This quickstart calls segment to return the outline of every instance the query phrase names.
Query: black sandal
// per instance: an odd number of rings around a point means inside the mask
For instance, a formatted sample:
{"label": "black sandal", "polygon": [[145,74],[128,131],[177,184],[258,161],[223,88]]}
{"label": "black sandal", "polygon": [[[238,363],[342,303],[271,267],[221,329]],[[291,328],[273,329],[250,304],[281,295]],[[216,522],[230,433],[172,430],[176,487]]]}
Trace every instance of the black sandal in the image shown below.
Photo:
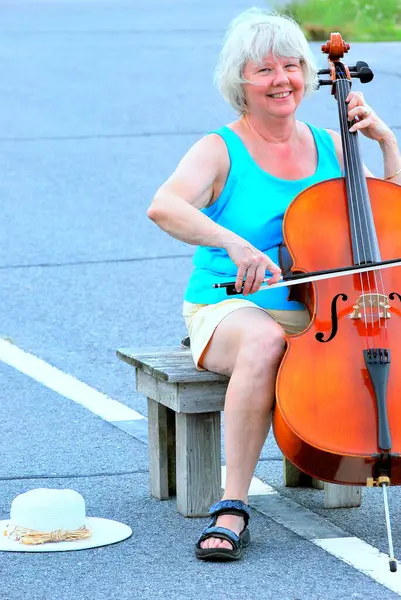
{"label": "black sandal", "polygon": [[[195,551],[196,557],[202,560],[225,561],[241,559],[243,548],[249,545],[250,541],[250,533],[247,528],[250,518],[250,507],[240,500],[221,500],[212,506],[209,511],[212,519],[208,526],[204,529],[195,546]],[[218,516],[228,514],[242,516],[245,522],[245,525],[239,536],[230,529],[215,526]],[[201,548],[200,543],[211,537],[215,537],[229,541],[232,545],[232,549],[224,548]]]}

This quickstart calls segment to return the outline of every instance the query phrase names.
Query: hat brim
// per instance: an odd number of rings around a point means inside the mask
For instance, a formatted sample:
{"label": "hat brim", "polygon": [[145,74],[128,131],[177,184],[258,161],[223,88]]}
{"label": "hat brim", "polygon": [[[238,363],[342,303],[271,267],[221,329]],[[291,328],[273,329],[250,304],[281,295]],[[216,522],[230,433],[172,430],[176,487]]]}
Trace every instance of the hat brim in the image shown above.
{"label": "hat brim", "polygon": [[116,543],[128,538],[132,535],[132,531],[130,527],[122,523],[112,520],[101,518],[89,517],[85,519],[85,525],[91,530],[92,534],[90,538],[74,541],[58,542],[54,542],[36,545],[25,545],[17,541],[10,540],[8,537],[2,534],[6,526],[10,523],[10,519],[0,521],[0,551],[27,552],[50,552],[80,550],[98,547]]}

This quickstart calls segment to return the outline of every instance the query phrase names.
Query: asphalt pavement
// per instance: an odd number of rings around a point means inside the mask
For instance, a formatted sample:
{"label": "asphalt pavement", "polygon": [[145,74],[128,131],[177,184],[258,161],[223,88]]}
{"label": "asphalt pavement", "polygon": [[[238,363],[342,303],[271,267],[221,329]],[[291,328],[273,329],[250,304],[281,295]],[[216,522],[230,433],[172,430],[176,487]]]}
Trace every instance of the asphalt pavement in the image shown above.
{"label": "asphalt pavement", "polygon": [[[166,235],[145,217],[155,190],[168,177],[185,151],[203,134],[234,119],[233,110],[221,99],[211,80],[226,27],[232,17],[251,5],[240,0],[149,0],[145,2],[122,0],[0,0],[0,59],[2,82],[0,97],[1,233],[0,240],[0,337],[49,364],[146,417],[146,399],[136,392],[133,370],[115,357],[117,347],[177,345],[185,331],[180,309],[194,249]],[[28,375],[0,360],[0,456],[0,520],[8,518],[12,500],[22,492],[39,487],[72,488],[84,495],[88,515],[118,520],[132,527],[132,537],[118,544],[74,552],[32,553],[0,553],[0,600],[142,600],[163,597],[169,600],[197,600],[202,597],[220,600],[304,600],[393,599],[401,594],[334,556],[292,529],[254,508],[251,523],[253,541],[242,561],[230,565],[197,562],[192,546],[207,520],[186,519],[176,512],[174,499],[158,502],[148,495],[147,444],[103,419],[41,381],[38,373]],[[323,509],[323,491],[283,488],[280,453],[270,435],[255,474],[278,491],[279,497],[311,511],[328,523],[386,553],[387,543],[381,495],[378,490],[364,490],[361,508],[338,510]],[[366,60],[376,74],[372,84],[356,84],[379,115],[391,126],[401,144],[400,79],[401,43],[353,44],[348,61]],[[338,130],[336,104],[325,87],[300,106],[299,118],[315,125]],[[401,490],[389,490],[396,557],[401,558]],[[383,176],[380,150],[375,143],[362,139],[364,161],[376,176]],[[311,47],[324,65],[318,42]]]}

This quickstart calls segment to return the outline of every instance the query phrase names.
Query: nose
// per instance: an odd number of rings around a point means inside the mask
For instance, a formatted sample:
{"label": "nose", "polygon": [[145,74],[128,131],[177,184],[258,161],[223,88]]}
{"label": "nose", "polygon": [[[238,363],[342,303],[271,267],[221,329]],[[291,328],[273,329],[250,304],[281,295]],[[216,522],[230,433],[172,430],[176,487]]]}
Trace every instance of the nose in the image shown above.
{"label": "nose", "polygon": [[273,84],[278,87],[289,82],[288,74],[283,66],[280,65],[275,68],[274,73],[274,77]]}

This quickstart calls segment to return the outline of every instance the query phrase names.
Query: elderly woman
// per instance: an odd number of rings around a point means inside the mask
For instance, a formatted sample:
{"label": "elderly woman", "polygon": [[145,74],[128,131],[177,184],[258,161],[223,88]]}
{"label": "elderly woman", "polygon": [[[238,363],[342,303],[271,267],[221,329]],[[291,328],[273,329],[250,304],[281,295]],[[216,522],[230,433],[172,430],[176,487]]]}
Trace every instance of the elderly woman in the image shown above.
{"label": "elderly woman", "polygon": [[[276,375],[285,347],[284,335],[299,332],[307,326],[310,317],[302,304],[289,300],[287,287],[258,292],[267,272],[270,283],[277,282],[281,276],[278,253],[282,238],[282,220],[287,207],[298,193],[317,182],[342,176],[342,150],[340,136],[334,131],[317,128],[296,119],[296,112],[305,95],[316,89],[316,67],[305,37],[296,23],[289,18],[257,9],[250,9],[241,14],[230,24],[217,67],[216,78],[221,93],[239,115],[236,120],[208,134],[191,147],[169,179],[158,189],[147,215],[162,229],[179,240],[199,246],[194,257],[194,268],[186,290],[183,313],[187,325],[195,367],[230,376],[225,400],[224,419],[226,461],[226,485],[223,499],[209,509],[212,519],[196,543],[195,551],[198,558],[209,560],[233,560],[241,557],[242,549],[250,542],[248,492],[255,467],[270,427]],[[351,128],[378,142],[383,153],[385,178],[401,185],[401,160],[395,136],[365,102],[362,93],[352,91],[347,98]],[[227,300],[224,289],[213,289],[213,283],[235,280],[239,295]],[[366,175],[372,175],[365,166]]]}

